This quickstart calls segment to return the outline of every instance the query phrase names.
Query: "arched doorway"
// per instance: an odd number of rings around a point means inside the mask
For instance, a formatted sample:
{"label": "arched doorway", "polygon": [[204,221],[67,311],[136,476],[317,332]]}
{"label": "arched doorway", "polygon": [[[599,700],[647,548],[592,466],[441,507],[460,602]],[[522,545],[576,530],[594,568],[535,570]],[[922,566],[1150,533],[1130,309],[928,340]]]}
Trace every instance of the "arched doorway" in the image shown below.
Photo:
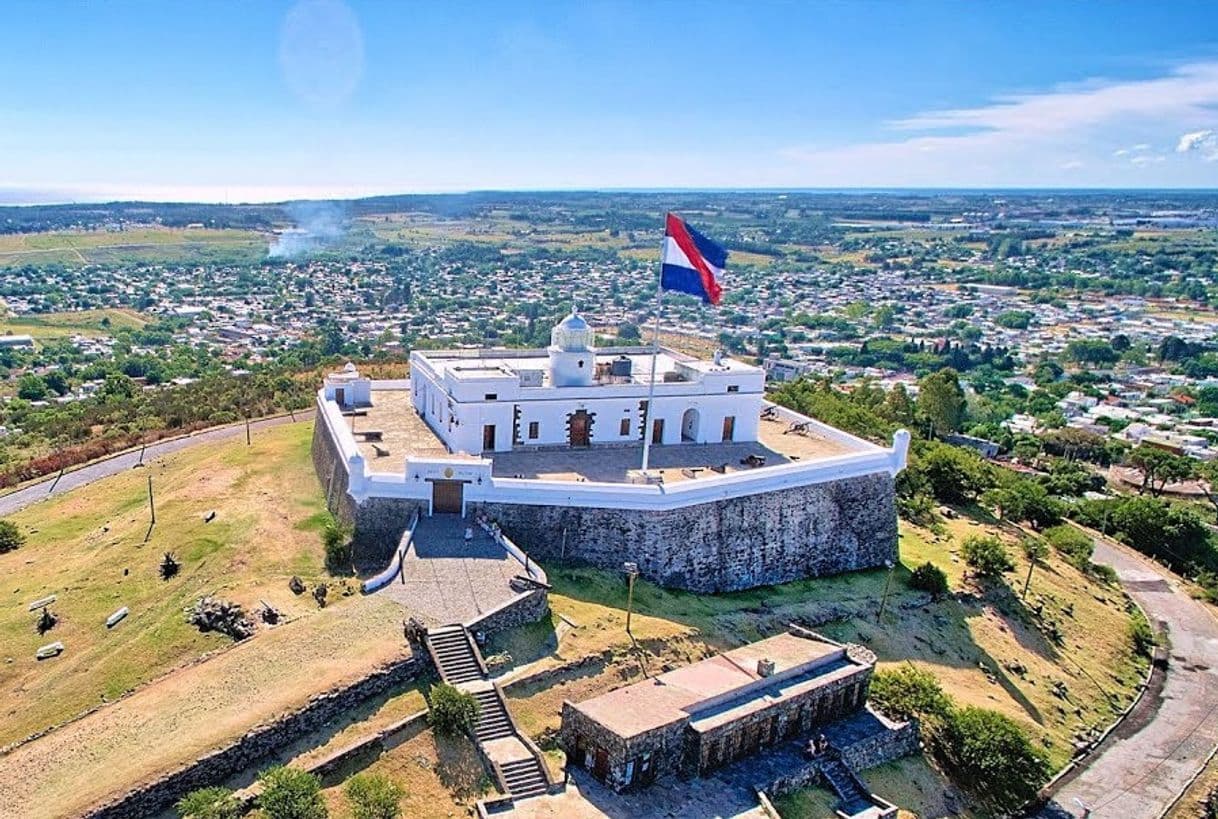
{"label": "arched doorway", "polygon": [[695,442],[699,440],[700,426],[700,413],[698,409],[694,408],[689,408],[683,414],[681,427],[682,441],[687,442]]}
{"label": "arched doorway", "polygon": [[592,417],[586,410],[581,409],[568,416],[569,445],[573,447],[586,447],[590,445]]}

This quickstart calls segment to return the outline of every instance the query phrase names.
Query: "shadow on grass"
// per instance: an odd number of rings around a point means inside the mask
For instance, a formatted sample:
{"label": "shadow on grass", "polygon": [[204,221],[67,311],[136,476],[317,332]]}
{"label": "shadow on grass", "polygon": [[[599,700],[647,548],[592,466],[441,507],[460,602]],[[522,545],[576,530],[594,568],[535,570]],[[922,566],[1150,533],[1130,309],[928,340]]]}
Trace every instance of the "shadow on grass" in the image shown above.
{"label": "shadow on grass", "polygon": [[489,778],[475,747],[468,737],[437,735],[433,733],[438,762],[436,772],[441,784],[457,797],[462,799],[480,796],[489,786]]}

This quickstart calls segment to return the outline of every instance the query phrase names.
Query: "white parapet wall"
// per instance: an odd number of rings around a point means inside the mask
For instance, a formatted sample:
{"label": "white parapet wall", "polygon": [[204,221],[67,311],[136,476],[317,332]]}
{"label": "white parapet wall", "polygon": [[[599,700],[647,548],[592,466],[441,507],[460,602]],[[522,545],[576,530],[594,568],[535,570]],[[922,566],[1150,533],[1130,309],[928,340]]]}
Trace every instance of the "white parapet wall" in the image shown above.
{"label": "white parapet wall", "polygon": [[[506,478],[492,475],[492,459],[468,457],[406,457],[402,472],[370,471],[338,406],[319,391],[317,416],[326,425],[348,474],[348,490],[358,505],[370,498],[406,499],[427,502],[432,496],[433,480],[458,480],[465,483],[464,501],[546,506],[581,506],[610,509],[658,511],[881,473],[894,476],[906,466],[910,437],[906,430],[896,432],[891,448],[878,446],[780,406],[775,409],[784,421],[807,424],[817,433],[848,444],[854,451],[843,455],[781,464],[669,484],[637,484]],[[398,381],[381,389],[400,389]]]}

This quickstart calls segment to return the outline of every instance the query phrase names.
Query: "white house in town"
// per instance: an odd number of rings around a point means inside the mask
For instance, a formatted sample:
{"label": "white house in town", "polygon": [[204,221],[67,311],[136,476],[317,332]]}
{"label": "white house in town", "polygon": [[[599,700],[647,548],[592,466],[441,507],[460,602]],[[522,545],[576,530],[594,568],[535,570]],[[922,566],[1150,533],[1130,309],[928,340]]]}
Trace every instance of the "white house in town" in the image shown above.
{"label": "white house in town", "polygon": [[[642,441],[654,356],[640,348],[595,349],[593,330],[575,311],[552,329],[550,346],[544,350],[488,351],[413,351],[410,384],[414,409],[451,451],[476,455],[535,447],[591,447]],[[656,356],[652,439],[656,444],[745,442],[757,440],[765,377],[763,369],[718,355],[712,360],[700,360],[662,349]],[[364,395],[345,394],[351,403],[363,403]]]}

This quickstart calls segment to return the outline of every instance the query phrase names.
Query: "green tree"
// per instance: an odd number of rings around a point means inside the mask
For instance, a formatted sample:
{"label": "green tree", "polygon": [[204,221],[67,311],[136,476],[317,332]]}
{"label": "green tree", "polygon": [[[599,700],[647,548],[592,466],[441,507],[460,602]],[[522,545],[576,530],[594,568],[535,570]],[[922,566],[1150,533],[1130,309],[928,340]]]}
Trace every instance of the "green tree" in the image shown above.
{"label": "green tree", "polygon": [[869,691],[869,699],[891,718],[902,720],[913,718],[925,719],[946,718],[951,708],[951,700],[943,691],[936,677],[929,672],[908,664],[892,669],[879,670],[874,673]]}
{"label": "green tree", "polygon": [[1019,522],[1028,522],[1038,529],[1055,525],[1060,522],[1063,514],[1062,504],[1050,496],[1045,487],[1036,481],[1012,474],[1006,474],[1003,479],[1001,485],[984,493],[983,499],[986,503],[996,508],[1001,518]]}
{"label": "green tree", "polygon": [[961,553],[967,564],[974,568],[979,576],[992,579],[1000,577],[1004,573],[1012,570],[1014,566],[1005,546],[996,536],[978,536],[974,535],[967,538],[961,546]]}
{"label": "green tree", "polygon": [[406,792],[386,776],[378,774],[362,773],[351,778],[343,788],[355,819],[397,819],[403,814],[400,803]]}
{"label": "green tree", "polygon": [[906,479],[913,482],[924,478],[934,497],[942,503],[961,504],[971,502],[994,483],[992,468],[982,460],[975,451],[938,442],[926,442],[917,448],[907,470],[912,473]]}
{"label": "green tree", "polygon": [[177,802],[175,807],[179,815],[185,819],[239,819],[243,813],[239,802],[231,790],[223,787],[207,787],[192,791]]}
{"label": "green tree", "polygon": [[48,390],[47,385],[43,378],[33,373],[29,373],[21,377],[18,383],[17,394],[19,398],[30,401],[37,401],[44,400],[48,394]]}
{"label": "green tree", "polygon": [[882,414],[890,420],[896,423],[908,426],[915,423],[916,408],[907,391],[906,387],[902,384],[898,383],[889,390],[882,406]]}
{"label": "green tree", "polygon": [[918,409],[931,422],[934,433],[954,432],[959,430],[965,419],[966,400],[964,392],[960,385],[957,371],[951,368],[944,368],[935,373],[925,377],[919,382]]}
{"label": "green tree", "polygon": [[1143,443],[1136,447],[1129,455],[1127,459],[1128,464],[1138,469],[1141,473],[1143,478],[1139,493],[1143,494],[1149,488],[1152,495],[1159,498],[1167,484],[1185,480],[1194,474],[1194,465],[1192,460],[1185,456],[1181,456],[1160,448]]}
{"label": "green tree", "polygon": [[326,819],[328,811],[321,795],[321,780],[315,775],[299,769],[277,766],[262,772],[257,778],[264,788],[257,798],[257,805],[269,819]]}
{"label": "green tree", "polygon": [[16,524],[8,520],[0,520],[0,554],[6,553],[17,549],[24,545],[26,539],[24,533],[20,530]]}
{"label": "green tree", "polygon": [[435,731],[443,735],[457,735],[471,732],[477,720],[479,712],[479,704],[472,695],[446,683],[439,683],[431,688],[429,694],[429,720]]}
{"label": "green tree", "polygon": [[957,780],[967,783],[970,790],[997,811],[1012,812],[1031,800],[1049,779],[1050,763],[1044,751],[1034,745],[1020,726],[1005,715],[986,709],[970,707],[954,712],[946,722],[943,739],[935,745]]}

